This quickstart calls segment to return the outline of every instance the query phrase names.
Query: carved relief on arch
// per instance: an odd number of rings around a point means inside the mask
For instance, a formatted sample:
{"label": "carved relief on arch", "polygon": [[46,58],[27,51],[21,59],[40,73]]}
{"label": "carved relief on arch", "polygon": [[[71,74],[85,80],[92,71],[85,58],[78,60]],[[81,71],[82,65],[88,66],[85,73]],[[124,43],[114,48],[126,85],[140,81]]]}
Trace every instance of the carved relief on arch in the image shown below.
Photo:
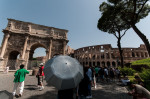
{"label": "carved relief on arch", "polygon": [[8,40],[8,47],[11,48],[18,48],[16,49],[23,47],[24,46],[25,38],[23,36],[19,35],[11,35],[9,39]]}

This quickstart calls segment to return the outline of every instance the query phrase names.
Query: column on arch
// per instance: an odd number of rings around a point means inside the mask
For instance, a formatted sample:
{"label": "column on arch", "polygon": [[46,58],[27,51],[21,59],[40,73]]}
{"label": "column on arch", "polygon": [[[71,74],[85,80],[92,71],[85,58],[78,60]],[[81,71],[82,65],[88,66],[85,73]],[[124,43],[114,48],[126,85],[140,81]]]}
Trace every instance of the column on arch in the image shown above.
{"label": "column on arch", "polygon": [[66,45],[67,43],[64,39],[63,44],[63,55],[67,54],[65,53],[66,49]]}
{"label": "column on arch", "polygon": [[2,60],[6,49],[6,48],[8,40],[8,39],[10,36],[9,32],[8,34],[7,32],[4,36],[2,48],[0,56],[0,57]]}
{"label": "column on arch", "polygon": [[27,46],[28,38],[30,37],[26,36],[25,39],[25,41],[24,46],[22,54],[21,59],[24,60],[24,58]]}
{"label": "column on arch", "polygon": [[52,58],[51,57],[51,53],[52,45],[52,39],[50,39],[49,46],[48,55],[48,59]]}

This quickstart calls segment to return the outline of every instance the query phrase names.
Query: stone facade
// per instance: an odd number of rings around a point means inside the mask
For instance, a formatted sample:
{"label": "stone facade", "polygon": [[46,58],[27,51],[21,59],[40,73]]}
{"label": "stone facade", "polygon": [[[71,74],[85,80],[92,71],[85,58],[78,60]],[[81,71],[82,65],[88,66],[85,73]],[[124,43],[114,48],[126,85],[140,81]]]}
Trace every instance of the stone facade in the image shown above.
{"label": "stone facade", "polygon": [[[61,54],[65,55],[66,49],[66,48],[68,41],[67,36],[68,30],[51,27],[35,24],[33,23],[20,21],[12,19],[8,19],[8,23],[7,27],[3,30],[4,36],[2,43],[0,54],[1,63],[2,62],[4,63],[2,64],[1,64],[0,68],[3,68],[8,65],[12,65],[13,64],[8,64],[8,61],[11,60],[16,60],[18,57],[18,61],[20,65],[21,63],[25,64],[26,68],[28,67],[28,60],[32,60],[34,52],[35,49],[39,47],[45,48],[46,50],[46,60],[50,59],[52,57],[57,54]],[[12,67],[14,66],[9,66]]]}
{"label": "stone facade", "polygon": [[[120,57],[118,48],[111,48],[113,47],[109,44],[105,44],[107,45],[102,45],[90,46],[77,49],[74,52],[74,57],[84,66],[112,66],[116,67],[116,66],[120,65]],[[147,58],[149,57],[145,45],[142,45],[141,43],[140,47],[136,48],[122,48],[123,52],[124,61],[124,65],[126,63],[129,63],[133,61],[142,59]]]}

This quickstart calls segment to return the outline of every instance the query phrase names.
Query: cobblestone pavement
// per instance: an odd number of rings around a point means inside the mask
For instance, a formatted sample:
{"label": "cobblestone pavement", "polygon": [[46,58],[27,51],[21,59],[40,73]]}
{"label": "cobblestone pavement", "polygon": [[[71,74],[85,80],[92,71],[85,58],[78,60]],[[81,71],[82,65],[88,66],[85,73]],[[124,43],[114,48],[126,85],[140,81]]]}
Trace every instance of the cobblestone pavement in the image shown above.
{"label": "cobblestone pavement", "polygon": [[[31,74],[30,74],[26,76],[25,82],[25,86],[24,90],[23,95],[22,97],[16,97],[13,99],[18,99],[16,98],[23,99],[56,99],[57,94],[57,90],[53,87],[51,86],[47,86],[46,82],[44,80],[44,83],[45,87],[43,91],[39,91],[37,87],[36,88],[37,82],[37,80],[35,76],[31,76]],[[118,86],[117,84],[113,83],[108,83],[102,84],[104,83],[99,83],[98,82],[96,90],[95,88],[92,88],[92,94],[93,98],[91,99],[133,99],[127,95],[127,91],[125,87]],[[12,93],[14,83],[13,82],[14,77],[13,74],[15,73],[3,74],[0,72],[0,90],[3,91],[1,90],[6,90],[11,93]]]}

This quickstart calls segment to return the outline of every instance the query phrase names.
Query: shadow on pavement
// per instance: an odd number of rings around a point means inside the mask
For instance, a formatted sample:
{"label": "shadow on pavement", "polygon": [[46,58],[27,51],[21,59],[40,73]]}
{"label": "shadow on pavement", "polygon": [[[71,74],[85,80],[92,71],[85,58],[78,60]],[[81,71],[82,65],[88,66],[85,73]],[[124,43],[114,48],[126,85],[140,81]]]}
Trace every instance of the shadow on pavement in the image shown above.
{"label": "shadow on pavement", "polygon": [[29,99],[57,99],[57,95],[53,93],[57,93],[54,91],[48,91],[43,94],[39,95],[35,95],[28,98]]}
{"label": "shadow on pavement", "polygon": [[37,88],[25,88],[23,89],[30,90],[37,90]]}

